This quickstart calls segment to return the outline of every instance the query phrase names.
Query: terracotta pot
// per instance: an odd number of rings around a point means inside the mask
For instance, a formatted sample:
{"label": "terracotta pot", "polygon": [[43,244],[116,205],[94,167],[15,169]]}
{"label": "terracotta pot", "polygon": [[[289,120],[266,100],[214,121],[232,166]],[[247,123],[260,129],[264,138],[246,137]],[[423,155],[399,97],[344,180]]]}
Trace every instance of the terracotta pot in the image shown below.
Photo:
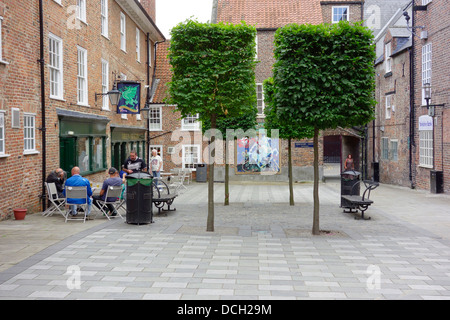
{"label": "terracotta pot", "polygon": [[23,209],[22,208],[18,209],[13,209],[15,220],[24,220],[25,217],[27,212],[27,209]]}

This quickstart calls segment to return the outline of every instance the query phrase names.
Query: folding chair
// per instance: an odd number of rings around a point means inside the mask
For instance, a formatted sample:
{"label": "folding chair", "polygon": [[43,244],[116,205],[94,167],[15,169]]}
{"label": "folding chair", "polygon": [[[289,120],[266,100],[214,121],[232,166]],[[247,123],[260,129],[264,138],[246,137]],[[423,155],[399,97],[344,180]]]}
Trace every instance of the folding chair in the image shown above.
{"label": "folding chair", "polygon": [[45,182],[45,184],[47,192],[48,199],[50,203],[49,207],[41,214],[46,217],[53,215],[55,211],[59,212],[64,218],[65,216],[64,212],[60,209],[65,205],[65,198],[60,198],[57,191],[55,183],[49,183]]}
{"label": "folding chair", "polygon": [[[69,220],[83,220],[85,223],[87,215],[89,199],[87,195],[87,187],[85,186],[66,186],[65,188],[66,202],[66,206],[68,206],[68,209],[66,209],[65,220],[66,223]],[[70,206],[77,206],[75,207],[84,209],[84,212],[83,219],[76,217],[69,217],[71,209]],[[70,203],[66,200],[69,199],[84,199],[86,203],[80,204],[74,203]]]}
{"label": "folding chair", "polygon": [[186,171],[182,170],[180,170],[179,174],[171,177],[171,182],[169,185],[169,187],[172,191],[172,193],[178,194],[181,188],[187,189],[188,188],[184,185],[184,181],[186,177]]}
{"label": "folding chair", "polygon": [[[109,221],[111,217],[116,217],[114,216],[110,217],[107,213],[109,209],[108,210],[108,205],[112,205],[119,216],[123,219],[125,219],[123,217],[118,210],[121,205],[120,199],[122,192],[122,186],[108,186],[105,196],[105,200],[97,200],[97,202],[100,208],[100,212],[104,214],[108,219]],[[108,201],[109,198],[114,199],[114,201]]]}

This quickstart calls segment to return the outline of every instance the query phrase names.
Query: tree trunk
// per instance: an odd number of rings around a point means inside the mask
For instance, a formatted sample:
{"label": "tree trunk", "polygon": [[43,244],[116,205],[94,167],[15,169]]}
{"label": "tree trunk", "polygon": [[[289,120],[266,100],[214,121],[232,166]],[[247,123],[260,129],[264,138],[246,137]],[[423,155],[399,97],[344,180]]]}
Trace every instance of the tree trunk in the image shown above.
{"label": "tree trunk", "polygon": [[[229,165],[226,159],[225,167],[225,196],[224,205],[227,206],[229,205]],[[225,143],[225,150],[226,158],[227,160],[228,154],[228,149]]]}
{"label": "tree trunk", "polygon": [[288,141],[288,167],[289,183],[290,201],[290,205],[293,206],[294,206],[294,202],[293,183],[292,164],[292,157],[291,142],[291,138],[289,138]]}
{"label": "tree trunk", "polygon": [[209,166],[208,193],[208,210],[207,223],[207,227],[206,231],[210,232],[214,232],[214,180],[215,146],[214,142],[215,142],[216,135],[215,131],[216,127],[216,115],[211,113],[211,128],[212,134],[209,148],[213,147],[212,151],[210,148],[209,157],[210,157]]}
{"label": "tree trunk", "polygon": [[314,132],[314,141],[313,139],[314,147],[314,183],[313,192],[314,210],[312,234],[315,235],[320,235],[319,220],[319,205],[320,207],[319,200],[319,162],[318,149],[319,151],[318,141],[319,129],[315,127]]}

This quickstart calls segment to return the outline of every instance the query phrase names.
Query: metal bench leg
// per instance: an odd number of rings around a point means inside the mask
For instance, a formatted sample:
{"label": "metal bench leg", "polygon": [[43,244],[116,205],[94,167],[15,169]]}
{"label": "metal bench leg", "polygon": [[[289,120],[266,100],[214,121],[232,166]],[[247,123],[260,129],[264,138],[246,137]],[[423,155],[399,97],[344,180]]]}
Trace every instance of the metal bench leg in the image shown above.
{"label": "metal bench leg", "polygon": [[355,217],[355,219],[360,220],[360,219],[365,220],[369,220],[372,218],[370,217],[365,218],[364,216],[364,212],[368,209],[368,206],[360,206],[359,210],[361,211],[361,218]]}

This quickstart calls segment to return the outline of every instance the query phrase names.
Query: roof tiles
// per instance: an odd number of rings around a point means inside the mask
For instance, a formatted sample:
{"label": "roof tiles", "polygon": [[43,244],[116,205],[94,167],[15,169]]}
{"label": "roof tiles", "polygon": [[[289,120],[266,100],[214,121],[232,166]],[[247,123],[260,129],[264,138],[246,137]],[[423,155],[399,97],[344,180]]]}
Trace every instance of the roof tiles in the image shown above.
{"label": "roof tiles", "polygon": [[258,28],[278,28],[290,23],[309,24],[318,24],[322,23],[322,18],[320,0],[218,0],[218,8],[217,21],[228,22],[235,24],[245,21],[247,24],[256,26]]}

